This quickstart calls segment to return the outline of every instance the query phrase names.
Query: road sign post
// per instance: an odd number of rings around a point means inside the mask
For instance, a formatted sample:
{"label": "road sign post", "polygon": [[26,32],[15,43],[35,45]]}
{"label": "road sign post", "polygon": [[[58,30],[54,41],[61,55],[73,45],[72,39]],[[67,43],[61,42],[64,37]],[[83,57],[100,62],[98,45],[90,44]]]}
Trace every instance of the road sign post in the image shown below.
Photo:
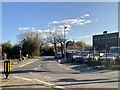
{"label": "road sign post", "polygon": [[20,45],[19,48],[20,56],[20,60],[22,60],[22,45]]}
{"label": "road sign post", "polygon": [[6,76],[6,80],[7,79],[10,73],[11,67],[10,61],[6,60],[8,61],[4,61],[4,72]]}

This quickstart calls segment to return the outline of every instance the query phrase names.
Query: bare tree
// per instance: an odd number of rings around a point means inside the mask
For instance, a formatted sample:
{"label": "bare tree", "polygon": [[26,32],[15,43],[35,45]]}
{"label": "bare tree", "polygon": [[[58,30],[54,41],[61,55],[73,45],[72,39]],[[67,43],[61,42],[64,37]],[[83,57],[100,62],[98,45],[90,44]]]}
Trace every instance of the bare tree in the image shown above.
{"label": "bare tree", "polygon": [[61,48],[61,52],[62,56],[64,56],[64,52],[63,54],[65,40],[64,35],[68,33],[65,31],[64,33],[64,30],[70,30],[71,26],[69,25],[65,25],[67,26],[61,25],[63,26],[58,26],[51,29],[48,34],[47,39],[48,42],[53,44],[54,45],[55,55],[56,55],[58,50],[57,49],[57,45],[60,44]]}

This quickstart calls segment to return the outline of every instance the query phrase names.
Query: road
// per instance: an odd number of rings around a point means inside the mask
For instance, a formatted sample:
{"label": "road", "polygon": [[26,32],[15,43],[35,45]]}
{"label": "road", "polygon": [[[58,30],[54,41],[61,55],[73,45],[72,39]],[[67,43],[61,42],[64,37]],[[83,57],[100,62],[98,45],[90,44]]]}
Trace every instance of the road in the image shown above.
{"label": "road", "polygon": [[[15,68],[13,68],[10,75],[8,80],[3,80],[2,85],[3,88],[52,88],[56,89],[57,88],[61,89],[68,88],[118,88],[118,71],[114,71],[95,69],[97,68],[89,67],[84,65],[74,64],[60,64],[52,57],[43,57],[37,60],[32,60],[25,64],[19,65]],[[3,74],[3,78],[5,77]]]}

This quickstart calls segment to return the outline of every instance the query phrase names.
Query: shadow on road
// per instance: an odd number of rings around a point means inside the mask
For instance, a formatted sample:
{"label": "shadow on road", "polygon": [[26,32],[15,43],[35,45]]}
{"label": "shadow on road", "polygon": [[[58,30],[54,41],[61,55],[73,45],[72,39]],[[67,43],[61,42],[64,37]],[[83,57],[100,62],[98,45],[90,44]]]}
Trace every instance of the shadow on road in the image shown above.
{"label": "shadow on road", "polygon": [[109,70],[101,69],[99,69],[97,68],[84,65],[77,65],[70,68],[73,69],[77,71],[80,71],[80,73],[90,73],[95,72],[104,73],[109,72]]}
{"label": "shadow on road", "polygon": [[[111,80],[106,78],[102,78],[102,79],[86,79],[86,80],[77,80],[72,78],[60,79],[58,81],[53,81],[53,82],[72,82],[72,83],[69,83],[69,84],[58,84],[58,86],[71,86],[71,85],[81,85],[81,84],[93,84],[93,83],[113,83],[113,82],[120,82],[120,80]],[[73,83],[73,82],[75,82]],[[77,83],[76,83],[77,82]],[[79,83],[78,83],[79,82]]]}
{"label": "shadow on road", "polygon": [[[74,70],[76,71],[66,72],[64,73],[72,74],[76,74],[89,73],[97,73],[95,72],[100,73],[105,73],[109,72],[109,70],[97,68],[95,67],[85,65],[87,64],[73,63],[65,63],[64,65],[68,67],[73,70]],[[57,60],[52,57],[48,57],[50,58],[46,58],[45,60],[46,62],[49,61],[47,62],[51,61],[55,61]]]}
{"label": "shadow on road", "polygon": [[106,78],[98,79],[92,79],[82,80],[78,80],[71,78],[67,78],[65,79],[60,79],[57,81],[54,82],[78,82],[91,81],[95,81],[106,80],[110,80]]}
{"label": "shadow on road", "polygon": [[[25,73],[31,73],[29,72],[36,73],[46,72],[50,72],[51,71],[46,71],[34,70],[18,70],[16,71],[11,71],[10,74],[14,74]],[[0,72],[0,74],[4,74],[4,72]]]}
{"label": "shadow on road", "polygon": [[22,85],[12,85],[2,86],[2,88],[6,88],[9,87],[7,88],[12,87],[18,87],[23,86],[21,87],[28,86],[44,86],[44,84],[26,84]]}
{"label": "shadow on road", "polygon": [[10,75],[11,74],[15,74],[22,73],[31,73],[29,72],[36,73],[44,72],[48,72],[50,71],[46,71],[34,70],[19,70],[21,71],[17,70],[19,71],[11,71]]}

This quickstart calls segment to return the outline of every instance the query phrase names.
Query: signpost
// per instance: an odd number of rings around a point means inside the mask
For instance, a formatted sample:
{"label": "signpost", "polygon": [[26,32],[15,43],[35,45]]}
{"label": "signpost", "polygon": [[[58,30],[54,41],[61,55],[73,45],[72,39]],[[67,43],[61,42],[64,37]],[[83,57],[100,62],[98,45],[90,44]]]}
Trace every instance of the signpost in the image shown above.
{"label": "signpost", "polygon": [[20,45],[19,48],[20,56],[20,60],[22,60],[22,45]]}
{"label": "signpost", "polygon": [[6,80],[7,79],[11,70],[11,66],[10,61],[6,60],[5,62],[4,60],[4,72],[6,76]]}

